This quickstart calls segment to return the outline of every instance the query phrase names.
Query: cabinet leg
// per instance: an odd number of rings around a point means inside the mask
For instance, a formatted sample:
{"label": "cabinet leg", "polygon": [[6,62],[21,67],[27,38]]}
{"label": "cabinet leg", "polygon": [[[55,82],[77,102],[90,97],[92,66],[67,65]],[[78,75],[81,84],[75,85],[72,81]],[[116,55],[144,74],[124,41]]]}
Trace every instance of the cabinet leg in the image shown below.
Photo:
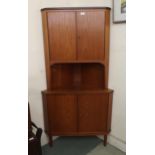
{"label": "cabinet leg", "polygon": [[105,147],[107,144],[107,135],[104,135],[104,142],[103,143]]}
{"label": "cabinet leg", "polygon": [[49,144],[52,148],[53,144],[53,141],[52,136],[49,136]]}

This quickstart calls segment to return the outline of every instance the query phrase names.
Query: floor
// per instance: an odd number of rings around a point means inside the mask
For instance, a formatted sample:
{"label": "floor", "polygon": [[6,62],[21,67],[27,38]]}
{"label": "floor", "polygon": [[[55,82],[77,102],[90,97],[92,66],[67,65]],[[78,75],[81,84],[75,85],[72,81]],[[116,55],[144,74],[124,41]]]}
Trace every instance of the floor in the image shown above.
{"label": "floor", "polygon": [[60,137],[55,140],[53,144],[53,147],[51,147],[48,145],[43,146],[42,149],[43,155],[123,155],[127,154],[108,144],[105,148],[103,145],[102,140],[95,136],[92,137]]}

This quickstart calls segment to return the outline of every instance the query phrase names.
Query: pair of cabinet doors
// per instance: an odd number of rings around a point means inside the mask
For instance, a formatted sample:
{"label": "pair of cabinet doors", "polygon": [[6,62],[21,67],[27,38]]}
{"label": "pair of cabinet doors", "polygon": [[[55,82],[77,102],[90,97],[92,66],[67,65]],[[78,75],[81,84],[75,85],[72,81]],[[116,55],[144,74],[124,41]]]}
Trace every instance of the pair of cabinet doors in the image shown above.
{"label": "pair of cabinet doors", "polygon": [[80,94],[77,95],[73,94],[51,94],[48,92],[44,92],[45,98],[46,98],[46,102],[48,109],[47,108],[48,121],[49,129],[52,135],[75,135],[80,134],[78,135],[93,134],[101,134],[109,132],[108,119],[110,107],[108,106],[111,105],[111,97],[110,92],[106,93],[102,93]]}
{"label": "pair of cabinet doors", "polygon": [[47,19],[49,43],[49,48],[50,60],[53,61],[60,61],[89,60],[104,60],[105,42],[105,35],[106,11],[109,14],[108,10],[100,9],[96,10],[75,10],[77,11],[71,10],[56,10],[48,11],[47,14]]}

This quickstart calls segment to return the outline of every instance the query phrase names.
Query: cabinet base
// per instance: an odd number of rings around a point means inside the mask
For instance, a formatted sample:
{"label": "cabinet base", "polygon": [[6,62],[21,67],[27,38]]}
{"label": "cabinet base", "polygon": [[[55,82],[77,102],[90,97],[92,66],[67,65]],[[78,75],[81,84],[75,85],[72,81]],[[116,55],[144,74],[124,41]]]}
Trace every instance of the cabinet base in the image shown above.
{"label": "cabinet base", "polygon": [[49,136],[49,146],[52,147],[53,145],[53,140],[52,136]]}
{"label": "cabinet base", "polygon": [[104,140],[103,143],[105,147],[107,144],[107,135],[104,135]]}

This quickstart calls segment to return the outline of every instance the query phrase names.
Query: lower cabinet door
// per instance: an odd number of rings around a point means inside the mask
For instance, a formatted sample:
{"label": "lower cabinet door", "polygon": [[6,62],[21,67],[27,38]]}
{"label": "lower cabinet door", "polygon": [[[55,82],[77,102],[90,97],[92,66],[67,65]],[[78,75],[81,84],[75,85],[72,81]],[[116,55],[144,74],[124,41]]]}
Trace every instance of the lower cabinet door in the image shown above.
{"label": "lower cabinet door", "polygon": [[48,114],[48,119],[50,130],[54,134],[60,134],[64,135],[70,133],[76,133],[77,131],[77,97],[73,95],[55,95],[51,94],[47,96]]}
{"label": "lower cabinet door", "polygon": [[91,94],[79,95],[78,98],[78,107],[79,115],[78,128],[79,134],[92,133],[99,133],[108,132],[106,131],[107,127],[108,111],[108,107],[109,99],[108,94],[104,93],[106,94]]}

